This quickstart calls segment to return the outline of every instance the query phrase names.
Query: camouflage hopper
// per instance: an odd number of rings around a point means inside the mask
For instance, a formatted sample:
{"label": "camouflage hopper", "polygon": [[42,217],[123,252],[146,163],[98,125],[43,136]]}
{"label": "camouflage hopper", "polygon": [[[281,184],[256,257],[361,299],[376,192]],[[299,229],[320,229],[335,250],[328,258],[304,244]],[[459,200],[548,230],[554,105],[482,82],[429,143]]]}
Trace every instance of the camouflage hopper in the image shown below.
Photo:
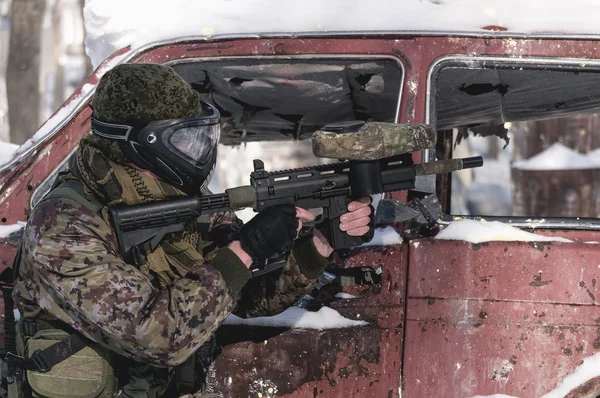
{"label": "camouflage hopper", "polygon": [[432,148],[436,145],[437,134],[435,129],[427,125],[417,124],[399,124],[375,122],[363,124],[359,131],[352,133],[337,133],[326,131],[317,131],[312,135],[313,152],[317,157],[351,160],[375,160]]}

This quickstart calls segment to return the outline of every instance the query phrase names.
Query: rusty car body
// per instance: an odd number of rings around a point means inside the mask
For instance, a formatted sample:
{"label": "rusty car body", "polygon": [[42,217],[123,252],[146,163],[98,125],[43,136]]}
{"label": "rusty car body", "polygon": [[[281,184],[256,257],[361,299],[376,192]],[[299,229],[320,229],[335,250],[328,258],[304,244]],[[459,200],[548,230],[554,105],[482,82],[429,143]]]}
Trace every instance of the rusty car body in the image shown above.
{"label": "rusty car body", "polygon": [[[478,244],[422,238],[409,239],[394,245],[357,248],[339,255],[331,274],[353,276],[344,282],[323,287],[317,296],[319,300],[348,318],[367,321],[367,326],[324,330],[223,326],[223,350],[208,376],[209,391],[224,397],[468,397],[501,394],[518,397],[539,397],[553,390],[587,358],[600,351],[600,246],[589,242],[600,242],[600,224],[595,217],[552,218],[552,213],[541,222],[532,224],[531,217],[498,217],[503,221],[539,234],[569,238],[573,243],[490,242]],[[600,109],[599,92],[588,85],[600,74],[599,38],[594,36],[510,35],[502,31],[471,34],[408,32],[225,36],[191,38],[155,43],[134,51],[124,49],[106,61],[66,103],[60,121],[19,151],[13,160],[0,170],[0,218],[3,226],[26,221],[33,202],[38,200],[81,137],[89,133],[91,110],[88,106],[95,85],[105,70],[118,62],[149,62],[173,65],[189,82],[196,83],[216,72],[222,73],[211,81],[213,96],[203,84],[193,85],[221,108],[230,125],[223,135],[224,144],[236,144],[245,140],[302,139],[310,137],[311,128],[324,120],[320,114],[299,127],[298,120],[275,111],[262,119],[255,114],[272,105],[247,104],[266,92],[243,98],[230,93],[246,90],[254,65],[286,66],[277,79],[287,90],[269,91],[272,101],[281,104],[298,92],[311,95],[309,91],[292,91],[327,65],[340,65],[346,79],[363,86],[347,89],[353,93],[368,93],[374,77],[384,73],[382,89],[374,89],[384,105],[393,104],[391,113],[372,106],[360,105],[367,118],[402,123],[427,123],[438,127],[440,137],[437,149],[413,154],[416,162],[451,156],[452,142],[444,134],[467,120],[476,124],[501,117],[501,122],[542,118],[545,112],[584,112]],[[475,76],[472,71],[568,71],[571,76],[590,76],[583,94],[574,99],[576,88],[541,93],[539,103],[523,106],[523,95],[516,99],[493,88],[504,83],[498,79],[491,87],[489,103],[501,101],[501,110],[473,108],[488,101],[477,96],[452,103],[448,96],[462,87],[493,83],[478,75],[471,80],[439,80],[445,71],[464,71],[463,76]],[[1,267],[10,266],[20,241],[19,231],[0,240]],[[596,397],[600,392],[600,378],[593,378],[569,391],[568,397]],[[449,178],[438,178],[436,188],[449,221],[451,184]],[[361,72],[351,78],[349,70],[373,62],[374,72]],[[357,115],[356,98],[353,111],[332,112],[337,119]],[[338,82],[325,77],[313,89]],[[333,296],[341,291],[358,297],[350,300]],[[549,86],[541,81],[531,85],[538,90]],[[292,122],[293,128],[271,127],[286,122]],[[195,72],[193,65],[214,65]],[[304,69],[300,74],[289,72],[301,64]],[[393,197],[406,201],[406,193],[396,193]],[[557,99],[562,93],[574,94],[567,99]],[[548,100],[554,105],[546,108],[541,99]],[[440,86],[447,95],[440,101]],[[378,277],[364,279],[366,272]],[[394,91],[389,97],[388,82]]]}

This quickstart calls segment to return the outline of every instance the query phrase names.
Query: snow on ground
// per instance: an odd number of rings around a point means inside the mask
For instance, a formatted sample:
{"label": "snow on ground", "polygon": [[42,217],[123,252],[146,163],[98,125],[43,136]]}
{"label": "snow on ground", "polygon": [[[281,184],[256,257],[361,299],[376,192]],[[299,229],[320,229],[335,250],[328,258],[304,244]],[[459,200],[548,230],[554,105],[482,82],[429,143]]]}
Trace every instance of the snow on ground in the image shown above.
{"label": "snow on ground", "polygon": [[225,320],[224,325],[231,325],[263,326],[270,327],[287,327],[299,329],[315,329],[320,330],[341,328],[367,325],[368,322],[351,320],[342,316],[336,311],[328,307],[322,307],[319,311],[315,312],[296,307],[291,307],[276,316],[251,318],[246,319],[231,315]]}
{"label": "snow on ground", "polygon": [[186,0],[172,0],[168,2],[161,0],[87,0],[84,12],[87,52],[95,67],[117,50],[130,45],[136,48],[155,41],[184,36],[201,36],[270,32],[380,31],[405,30],[436,31],[467,31],[484,32],[482,28],[490,26],[502,26],[512,32],[533,33],[555,32],[560,33],[599,33],[596,15],[600,12],[600,3],[592,1],[579,1],[576,7],[571,3],[558,0],[490,0],[486,1],[474,0],[373,0],[368,2],[355,0],[306,0],[301,2],[288,0],[231,0],[227,1],[209,0],[200,1]]}
{"label": "snow on ground", "polygon": [[357,297],[357,296],[352,295],[347,293],[341,292],[340,292],[335,295],[336,298],[345,299],[353,299]]}
{"label": "snow on ground", "polygon": [[26,223],[24,222],[17,222],[16,224],[4,225],[0,225],[0,238],[6,238],[11,234],[20,230],[25,227]]}
{"label": "snow on ground", "polygon": [[539,235],[527,232],[503,223],[496,221],[491,222],[471,220],[466,219],[459,221],[453,221],[436,235],[435,239],[446,240],[460,240],[472,243],[477,243],[493,241],[517,241],[540,242],[544,241],[571,242],[573,241],[560,237],[551,237]]}
{"label": "snow on ground", "polygon": [[592,169],[600,167],[591,157],[587,156],[560,143],[556,142],[544,151],[526,160],[519,161],[514,163],[513,167],[522,170],[561,170]]}
{"label": "snow on ground", "polygon": [[595,355],[585,358],[582,364],[577,367],[574,372],[563,379],[555,389],[540,398],[563,398],[574,389],[595,378],[600,376],[600,353],[595,354]]}

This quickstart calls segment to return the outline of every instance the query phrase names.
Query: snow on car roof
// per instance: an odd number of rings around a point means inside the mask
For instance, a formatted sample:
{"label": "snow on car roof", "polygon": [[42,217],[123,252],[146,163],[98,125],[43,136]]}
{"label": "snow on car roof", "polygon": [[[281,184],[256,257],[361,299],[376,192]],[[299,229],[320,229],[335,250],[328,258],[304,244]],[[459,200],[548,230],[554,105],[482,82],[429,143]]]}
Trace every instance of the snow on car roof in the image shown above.
{"label": "snow on car roof", "polygon": [[230,0],[226,1],[152,0],[87,0],[84,12],[87,53],[95,66],[118,50],[131,45],[132,50],[156,41],[189,36],[205,36],[239,34],[273,33],[418,31],[441,32],[488,32],[492,30],[504,30],[508,32],[539,34],[600,34],[597,19],[600,3],[590,0],[578,0],[567,2],[560,0],[404,0],[374,0],[368,1],[346,0],[307,0],[300,2],[288,0]]}

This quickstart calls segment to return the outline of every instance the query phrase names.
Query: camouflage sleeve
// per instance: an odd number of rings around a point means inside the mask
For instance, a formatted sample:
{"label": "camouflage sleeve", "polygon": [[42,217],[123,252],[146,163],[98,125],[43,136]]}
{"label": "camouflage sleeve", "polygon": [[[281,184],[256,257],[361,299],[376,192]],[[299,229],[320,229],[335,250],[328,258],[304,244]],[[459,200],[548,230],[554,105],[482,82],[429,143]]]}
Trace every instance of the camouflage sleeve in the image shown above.
{"label": "camouflage sleeve", "polygon": [[235,301],[230,293],[231,287],[217,268],[234,256],[240,264],[232,264],[246,268],[233,253],[223,249],[214,257],[212,263],[200,263],[192,267],[186,276],[175,281],[165,290],[156,289],[147,276],[136,268],[123,262],[118,254],[118,247],[111,228],[102,219],[83,206],[67,199],[49,199],[39,204],[32,214],[26,233],[25,256],[32,265],[21,270],[21,277],[35,281],[39,306],[93,340],[120,354],[161,367],[177,365],[185,360],[205,341],[230,313]]}
{"label": "camouflage sleeve", "polygon": [[[327,258],[320,255],[315,247],[311,236],[307,236],[297,241],[282,272],[275,272],[250,280],[243,289],[241,298],[238,302],[233,314],[246,318],[274,315],[283,311],[292,305],[315,287],[329,262]],[[226,245],[235,238],[235,234],[242,224],[233,212],[217,213],[211,219],[210,225],[204,238],[204,255],[211,258],[219,247]]]}

